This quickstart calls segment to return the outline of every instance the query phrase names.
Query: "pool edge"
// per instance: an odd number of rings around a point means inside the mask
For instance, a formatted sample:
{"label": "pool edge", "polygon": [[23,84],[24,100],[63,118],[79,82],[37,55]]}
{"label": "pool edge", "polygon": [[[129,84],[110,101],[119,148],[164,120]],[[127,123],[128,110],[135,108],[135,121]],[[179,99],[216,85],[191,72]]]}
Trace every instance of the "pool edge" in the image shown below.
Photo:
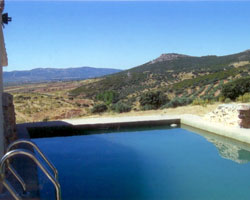
{"label": "pool edge", "polygon": [[198,116],[192,115],[187,115],[182,115],[180,119],[181,123],[182,124],[187,125],[193,127],[197,129],[204,130],[208,132],[236,140],[242,142],[250,144],[250,129],[247,129],[233,126],[221,124],[222,123],[218,123],[207,121],[202,118]]}
{"label": "pool edge", "polygon": [[173,124],[187,125],[197,129],[204,130],[208,132],[236,140],[242,142],[250,144],[250,129],[241,128],[237,127],[224,125],[219,123],[210,122],[205,120],[201,117],[194,115],[188,114],[175,116],[168,115],[157,115],[147,116],[125,117],[118,117],[100,118],[78,119],[68,119],[59,121],[43,122],[31,123],[19,124],[17,125],[20,132],[18,133],[21,138],[23,134],[21,132],[25,132],[28,133],[27,129],[30,128],[40,127],[63,126],[67,125],[68,126],[72,126],[84,128],[105,127],[119,126],[120,127],[126,126],[145,125]]}

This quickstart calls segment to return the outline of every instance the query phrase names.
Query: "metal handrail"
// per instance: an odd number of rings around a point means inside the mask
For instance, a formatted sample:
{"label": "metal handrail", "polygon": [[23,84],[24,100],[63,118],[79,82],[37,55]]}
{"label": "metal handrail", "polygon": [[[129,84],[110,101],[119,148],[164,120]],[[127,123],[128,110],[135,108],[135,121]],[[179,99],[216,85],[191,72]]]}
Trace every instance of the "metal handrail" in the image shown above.
{"label": "metal handrail", "polygon": [[[11,165],[10,164],[8,159],[6,162],[7,167],[12,174],[17,180],[21,185],[23,189],[24,193],[26,193],[27,189],[27,187],[24,181],[21,177]],[[3,179],[4,176],[5,178],[5,172],[3,168],[3,171],[0,171],[0,177],[1,181],[3,184],[8,190],[11,194],[16,193],[10,190],[14,189],[13,188],[10,183],[6,180]]]}
{"label": "metal handrail", "polygon": [[7,160],[7,167],[9,170],[19,182],[20,183],[22,187],[24,192],[28,191],[27,190],[27,189],[26,185],[24,181],[21,177],[16,171],[8,162],[10,160]]}
{"label": "metal handrail", "polygon": [[[17,149],[8,152],[2,157],[0,165],[0,172],[2,177],[3,183],[7,182],[6,181],[4,176],[5,176],[4,170],[5,164],[5,162],[10,158],[19,155],[24,155],[32,159],[36,164],[43,172],[52,183],[54,186],[56,190],[56,198],[57,200],[61,200],[61,189],[60,185],[53,175],[45,168],[39,160],[40,159],[37,159],[33,153],[27,150],[23,149]],[[8,185],[4,184],[5,186],[16,200],[20,200],[21,199],[16,191]]]}
{"label": "metal handrail", "polygon": [[14,198],[16,200],[22,200],[22,199],[16,191],[6,179],[5,179],[1,180],[1,181],[3,185],[4,187],[5,185],[5,187],[10,193]]}
{"label": "metal handrail", "polygon": [[7,152],[9,152],[15,145],[22,144],[27,144],[32,146],[32,147],[36,149],[36,150],[39,154],[44,160],[53,171],[55,176],[55,178],[58,182],[58,172],[54,165],[49,161],[49,160],[42,152],[36,144],[29,140],[22,139],[18,139],[20,140],[17,140],[10,144],[7,148]]}

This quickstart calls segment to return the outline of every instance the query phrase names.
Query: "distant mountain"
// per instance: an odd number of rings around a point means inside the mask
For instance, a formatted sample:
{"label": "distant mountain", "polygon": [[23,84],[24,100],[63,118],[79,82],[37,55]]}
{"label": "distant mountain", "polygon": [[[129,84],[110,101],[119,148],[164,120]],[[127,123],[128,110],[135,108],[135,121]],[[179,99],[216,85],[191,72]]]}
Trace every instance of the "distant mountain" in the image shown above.
{"label": "distant mountain", "polygon": [[250,75],[250,50],[249,50],[235,54],[223,56],[217,56],[213,55],[197,57],[174,53],[167,54],[163,54],[159,57],[142,65],[111,75],[106,76],[104,79],[93,83],[86,84],[71,91],[71,95],[79,96],[77,95],[85,96],[86,98],[95,99],[96,95],[105,91],[113,91],[119,94],[119,99],[122,101],[136,102],[144,92],[155,90],[162,90],[170,99],[177,98],[188,98],[192,100],[196,98],[209,99],[218,98],[223,84],[234,79]]}
{"label": "distant mountain", "polygon": [[6,85],[10,84],[31,83],[47,82],[56,81],[80,80],[99,77],[106,75],[112,74],[122,71],[117,69],[103,68],[81,67],[79,68],[68,68],[64,69],[50,68],[38,68],[30,70],[24,71],[20,71],[4,72],[3,75],[4,84]]}

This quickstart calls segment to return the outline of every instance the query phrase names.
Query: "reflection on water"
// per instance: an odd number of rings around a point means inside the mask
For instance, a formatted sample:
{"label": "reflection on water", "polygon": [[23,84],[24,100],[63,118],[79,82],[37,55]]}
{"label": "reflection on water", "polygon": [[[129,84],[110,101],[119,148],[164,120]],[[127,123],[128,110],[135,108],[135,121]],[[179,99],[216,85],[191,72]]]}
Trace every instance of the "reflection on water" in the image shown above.
{"label": "reflection on water", "polygon": [[242,164],[246,163],[250,161],[250,151],[246,150],[247,149],[242,149],[241,147],[234,144],[227,143],[226,141],[219,141],[216,139],[210,137],[206,137],[206,139],[210,142],[211,142],[215,145],[219,152],[220,156],[224,158],[229,159],[238,163]]}
{"label": "reflection on water", "polygon": [[229,159],[235,162],[240,164],[244,164],[250,162],[250,145],[240,142],[221,136],[206,132],[207,131],[198,130],[191,127],[185,126],[182,127],[189,130],[190,130],[199,134],[206,138],[209,142],[213,143],[218,150],[219,154],[222,158]]}

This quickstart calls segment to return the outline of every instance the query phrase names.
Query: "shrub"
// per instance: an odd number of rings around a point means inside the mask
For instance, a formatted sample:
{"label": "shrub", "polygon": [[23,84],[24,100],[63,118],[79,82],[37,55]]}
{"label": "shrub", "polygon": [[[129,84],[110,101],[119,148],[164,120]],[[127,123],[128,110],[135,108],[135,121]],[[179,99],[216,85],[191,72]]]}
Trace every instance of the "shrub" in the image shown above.
{"label": "shrub", "polygon": [[229,99],[234,100],[241,95],[243,95],[248,92],[250,92],[250,77],[246,77],[248,78],[241,78],[234,81],[230,82],[226,84],[222,87],[222,95],[226,98],[231,98]]}
{"label": "shrub", "polygon": [[205,99],[197,98],[193,100],[192,105],[198,105],[205,106],[209,103],[210,103],[208,99]]}
{"label": "shrub", "polygon": [[96,99],[100,101],[103,101],[106,105],[110,105],[111,103],[115,103],[119,100],[119,96],[118,93],[117,93],[113,91],[104,91],[104,92],[97,94]]}
{"label": "shrub", "polygon": [[246,93],[243,95],[238,97],[237,100],[238,101],[240,101],[244,103],[249,102],[250,102],[250,93]]}
{"label": "shrub", "polygon": [[93,113],[101,113],[107,111],[108,107],[104,104],[98,104],[94,105],[94,106],[91,111]]}
{"label": "shrub", "polygon": [[246,103],[244,102],[250,102],[250,93],[245,93],[242,98],[242,102]]}
{"label": "shrub", "polygon": [[168,108],[174,108],[180,106],[184,106],[189,104],[192,103],[192,98],[182,97],[181,98],[177,97],[173,99],[169,102],[163,106],[162,105],[161,109]]}
{"label": "shrub", "polygon": [[177,97],[173,99],[169,102],[170,104],[169,103],[170,106],[175,108],[176,107],[180,106],[184,104],[184,101],[180,98]]}
{"label": "shrub", "polygon": [[233,101],[229,98],[226,98],[224,102],[227,103],[229,103]]}
{"label": "shrub", "polygon": [[147,105],[142,106],[141,109],[141,110],[145,110],[143,111],[148,110],[152,110],[156,109],[155,106],[147,104]]}
{"label": "shrub", "polygon": [[45,117],[42,121],[44,122],[48,122],[49,121],[49,117]]}
{"label": "shrub", "polygon": [[142,95],[139,100],[141,106],[143,110],[157,109],[161,107],[162,105],[166,104],[169,100],[161,91],[157,91],[155,92],[149,92],[142,94]]}
{"label": "shrub", "polygon": [[224,102],[225,101],[225,97],[223,96],[219,96],[219,102]]}
{"label": "shrub", "polygon": [[131,111],[131,105],[126,104],[126,103],[119,102],[111,106],[111,109],[115,111],[116,112],[120,113],[127,112]]}

